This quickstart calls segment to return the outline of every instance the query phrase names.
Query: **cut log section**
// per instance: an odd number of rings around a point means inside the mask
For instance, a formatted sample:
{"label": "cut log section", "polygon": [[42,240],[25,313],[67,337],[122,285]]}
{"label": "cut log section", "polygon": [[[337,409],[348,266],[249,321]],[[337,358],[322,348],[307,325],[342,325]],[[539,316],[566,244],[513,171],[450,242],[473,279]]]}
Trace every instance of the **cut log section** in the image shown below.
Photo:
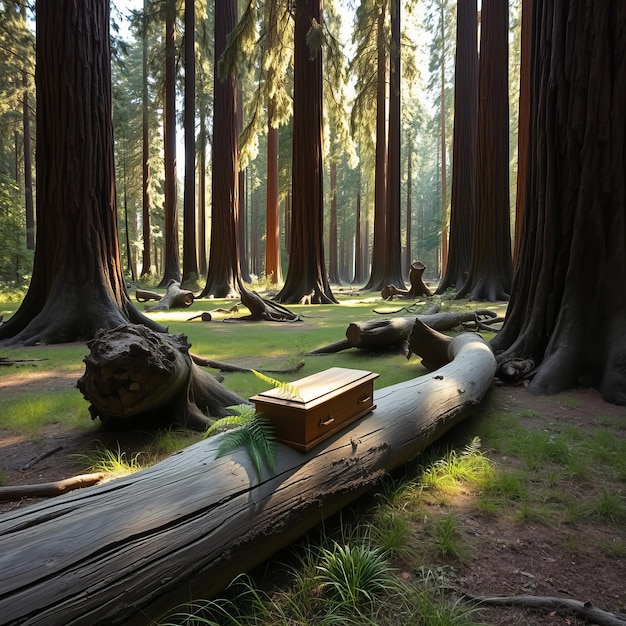
{"label": "cut log section", "polygon": [[41,626],[102,625],[147,623],[190,598],[209,598],[229,583],[236,574],[252,568],[372,487],[382,475],[408,461],[467,415],[491,386],[496,362],[488,345],[478,335],[466,334],[456,337],[446,348],[451,362],[432,374],[378,390],[373,399],[379,408],[305,454],[279,444],[276,470],[259,478],[244,450],[215,458],[222,436],[206,439],[141,472],[1,515],[0,519],[0,624]]}
{"label": "cut log section", "polygon": [[159,300],[155,305],[146,308],[146,311],[151,312],[160,311],[178,308],[186,308],[192,305],[194,301],[194,295],[192,291],[181,289],[179,281],[170,280],[168,284],[166,293],[162,296],[154,292],[139,290],[136,291],[136,299],[140,302],[145,302],[149,300]]}

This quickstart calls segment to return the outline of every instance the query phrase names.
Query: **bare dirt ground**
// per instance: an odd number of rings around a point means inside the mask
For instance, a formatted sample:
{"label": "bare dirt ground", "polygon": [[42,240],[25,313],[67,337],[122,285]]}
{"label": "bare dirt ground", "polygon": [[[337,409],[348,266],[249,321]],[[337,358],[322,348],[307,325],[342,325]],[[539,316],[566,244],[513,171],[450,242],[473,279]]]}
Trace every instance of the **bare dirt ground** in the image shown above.
{"label": "bare dirt ground", "polygon": [[[535,522],[514,523],[501,516],[492,517],[469,512],[463,516],[464,525],[470,529],[472,550],[466,563],[449,568],[444,574],[456,593],[462,591],[478,595],[529,595],[565,597],[589,602],[608,611],[626,614],[626,559],[623,554],[626,535],[623,521],[609,522],[596,519],[587,519],[574,525]],[[21,485],[59,480],[77,474],[76,455],[92,449],[98,442],[115,441],[115,434],[103,432],[95,425],[89,430],[67,430],[60,422],[43,428],[35,437],[10,432],[0,427],[0,466],[7,485]],[[546,398],[535,396],[518,387],[494,387],[480,410],[506,412],[518,416],[522,413],[525,427],[560,429],[570,424],[584,428],[600,427],[610,419],[623,426],[615,428],[615,436],[626,437],[626,407],[609,406],[594,390],[584,389],[568,392],[568,404],[559,403],[558,397]],[[565,611],[531,611],[515,608],[486,609],[481,618],[488,624],[498,625],[581,626],[587,622]],[[34,375],[20,382],[20,387],[39,393],[48,389],[72,387],[83,371],[40,380]],[[144,435],[136,434],[119,440],[121,449],[131,454],[150,444]],[[15,502],[0,502],[0,513],[29,505],[31,498]],[[624,498],[625,485],[621,483],[610,486],[617,496]],[[566,489],[588,489],[572,482]],[[37,461],[40,455],[56,449],[50,456]],[[610,548],[612,541],[617,547],[613,555]],[[4,377],[3,384],[10,384],[10,377]],[[567,549],[567,541],[577,549]]]}

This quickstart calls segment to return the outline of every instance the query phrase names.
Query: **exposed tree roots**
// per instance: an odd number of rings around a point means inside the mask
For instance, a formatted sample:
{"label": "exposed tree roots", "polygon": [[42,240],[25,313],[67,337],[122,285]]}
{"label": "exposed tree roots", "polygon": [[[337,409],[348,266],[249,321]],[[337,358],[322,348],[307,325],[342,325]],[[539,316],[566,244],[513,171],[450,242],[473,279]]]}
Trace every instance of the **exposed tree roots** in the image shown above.
{"label": "exposed tree roots", "polygon": [[568,610],[599,626],[626,626],[626,616],[619,615],[602,610],[587,602],[564,598],[545,596],[514,596],[500,597],[476,596],[469,594],[464,594],[465,598],[480,604],[494,606],[515,606],[524,608],[553,611],[563,609]]}

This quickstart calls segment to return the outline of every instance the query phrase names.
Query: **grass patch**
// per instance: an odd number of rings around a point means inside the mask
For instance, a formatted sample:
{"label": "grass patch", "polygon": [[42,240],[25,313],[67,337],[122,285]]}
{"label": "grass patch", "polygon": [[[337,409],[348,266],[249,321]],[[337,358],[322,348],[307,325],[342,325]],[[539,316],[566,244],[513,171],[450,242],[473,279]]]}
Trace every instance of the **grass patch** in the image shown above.
{"label": "grass patch", "polygon": [[131,474],[147,467],[150,463],[143,460],[141,453],[135,453],[129,457],[118,448],[114,450],[98,444],[95,450],[87,453],[76,455],[77,460],[82,464],[84,464],[89,472],[101,472],[107,474],[110,478],[115,478]]}

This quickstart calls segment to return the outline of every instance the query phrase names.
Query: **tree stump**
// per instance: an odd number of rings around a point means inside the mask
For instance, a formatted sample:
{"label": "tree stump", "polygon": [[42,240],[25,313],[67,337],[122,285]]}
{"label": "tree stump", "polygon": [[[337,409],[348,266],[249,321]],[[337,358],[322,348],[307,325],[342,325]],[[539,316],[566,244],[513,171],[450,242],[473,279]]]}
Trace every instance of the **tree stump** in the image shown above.
{"label": "tree stump", "polygon": [[173,335],[156,333],[141,325],[124,325],[111,330],[100,331],[88,345],[91,353],[84,359],[86,370],[76,385],[89,403],[92,418],[99,418],[105,423],[120,426],[134,427],[138,422],[162,426],[164,422],[178,424],[198,430],[206,430],[214,418],[231,414],[227,407],[248,402],[225,388],[212,376],[194,363],[189,353],[190,346],[185,335]]}

